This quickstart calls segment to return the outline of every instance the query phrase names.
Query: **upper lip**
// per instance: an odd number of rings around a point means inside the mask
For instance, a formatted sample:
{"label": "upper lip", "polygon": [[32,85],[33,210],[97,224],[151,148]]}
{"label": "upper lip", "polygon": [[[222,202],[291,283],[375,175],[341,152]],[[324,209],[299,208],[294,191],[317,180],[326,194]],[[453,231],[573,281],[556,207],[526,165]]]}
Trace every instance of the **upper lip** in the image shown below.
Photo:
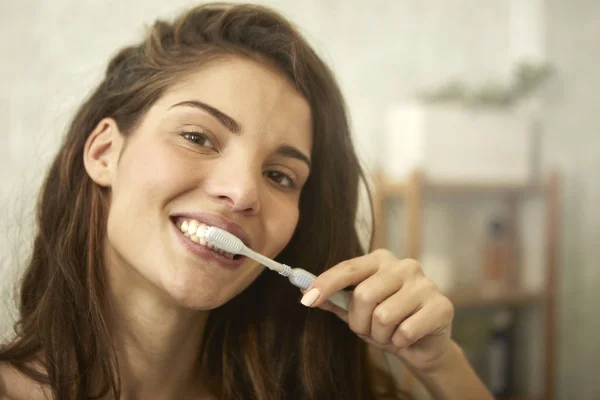
{"label": "upper lip", "polygon": [[193,219],[210,226],[217,227],[227,231],[240,239],[247,247],[251,247],[251,243],[250,238],[242,226],[222,216],[213,214],[188,212],[181,213],[177,213],[170,216],[173,218],[184,218]]}

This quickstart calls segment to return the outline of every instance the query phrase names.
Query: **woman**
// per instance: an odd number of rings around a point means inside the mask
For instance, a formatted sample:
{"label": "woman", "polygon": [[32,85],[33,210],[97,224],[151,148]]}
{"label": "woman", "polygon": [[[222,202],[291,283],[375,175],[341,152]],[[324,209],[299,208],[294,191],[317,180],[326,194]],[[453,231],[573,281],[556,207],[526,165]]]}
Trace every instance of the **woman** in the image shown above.
{"label": "woman", "polygon": [[[38,230],[20,293],[20,318],[15,339],[0,350],[2,398],[233,399],[351,399],[404,398],[395,389],[387,372],[379,371],[383,350],[399,358],[417,374],[436,399],[491,399],[450,336],[453,306],[424,275],[416,261],[395,259],[388,251],[363,252],[354,224],[361,171],[352,146],[342,97],[330,71],[286,20],[271,11],[257,6],[204,5],[193,9],[171,23],[157,21],[142,43],[122,49],[109,63],[104,80],[77,113],[45,182],[38,205]],[[298,292],[283,278],[249,260],[210,250],[202,239],[205,226],[219,226],[237,235],[256,251],[290,265],[305,268],[319,276],[298,304]],[[348,313],[325,301],[332,293],[348,287],[355,288]]]}

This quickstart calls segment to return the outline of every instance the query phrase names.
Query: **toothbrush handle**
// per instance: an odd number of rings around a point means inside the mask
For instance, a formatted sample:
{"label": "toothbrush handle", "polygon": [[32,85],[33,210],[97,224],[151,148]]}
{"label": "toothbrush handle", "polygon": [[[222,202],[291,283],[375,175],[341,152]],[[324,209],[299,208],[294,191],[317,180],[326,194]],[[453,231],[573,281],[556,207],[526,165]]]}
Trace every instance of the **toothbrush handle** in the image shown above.
{"label": "toothbrush handle", "polygon": [[[308,289],[316,277],[316,276],[309,272],[303,269],[299,268],[293,268],[288,278],[291,283],[296,286],[304,290]],[[335,293],[328,298],[328,301],[341,308],[346,311],[348,311],[351,298],[352,294],[347,291],[340,291]]]}
{"label": "toothbrush handle", "polygon": [[348,311],[351,298],[352,294],[350,292],[346,291],[339,291],[329,296],[328,301],[346,311]]}

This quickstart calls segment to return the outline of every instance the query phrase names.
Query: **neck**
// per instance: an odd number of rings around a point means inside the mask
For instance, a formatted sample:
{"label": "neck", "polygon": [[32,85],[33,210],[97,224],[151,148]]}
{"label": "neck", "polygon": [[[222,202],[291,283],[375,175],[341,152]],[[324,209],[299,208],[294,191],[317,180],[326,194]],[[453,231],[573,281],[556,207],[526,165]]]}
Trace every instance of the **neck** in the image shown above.
{"label": "neck", "polygon": [[147,398],[160,399],[182,399],[203,397],[202,384],[198,374],[198,359],[208,312],[185,309],[163,294],[158,294],[158,289],[140,277],[129,277],[135,272],[125,273],[113,264],[112,268],[108,268],[112,306],[111,319],[111,328],[114,333],[121,383],[122,400]]}

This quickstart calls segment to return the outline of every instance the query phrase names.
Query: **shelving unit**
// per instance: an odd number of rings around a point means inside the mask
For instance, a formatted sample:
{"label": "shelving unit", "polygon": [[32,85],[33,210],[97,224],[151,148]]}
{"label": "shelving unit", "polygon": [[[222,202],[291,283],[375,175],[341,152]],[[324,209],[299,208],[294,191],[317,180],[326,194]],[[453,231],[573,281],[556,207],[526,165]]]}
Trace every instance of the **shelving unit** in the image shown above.
{"label": "shelving unit", "polygon": [[530,291],[515,289],[499,292],[487,293],[483,290],[457,291],[452,293],[448,293],[448,296],[453,303],[455,307],[464,308],[480,308],[494,306],[525,306],[531,304],[543,304],[545,300],[544,294]]}
{"label": "shelving unit", "polygon": [[[519,308],[534,305],[540,306],[543,313],[543,331],[540,338],[544,360],[543,367],[543,400],[554,400],[555,342],[555,333],[556,311],[555,302],[557,290],[557,242],[559,211],[559,175],[554,171],[545,182],[533,185],[524,185],[511,183],[467,182],[454,181],[450,182],[428,180],[421,171],[415,170],[407,179],[401,182],[390,181],[382,172],[375,173],[373,177],[375,224],[374,240],[375,248],[390,247],[386,232],[388,223],[399,223],[403,224],[404,236],[402,245],[404,257],[419,259],[421,255],[423,239],[423,218],[425,202],[429,195],[448,194],[455,196],[471,196],[483,194],[502,197],[507,203],[511,221],[514,226],[518,225],[518,205],[520,200],[527,196],[534,195],[543,197],[545,212],[545,263],[544,267],[545,279],[543,290],[535,293],[515,287],[499,291],[490,292],[477,287],[469,290],[463,290],[447,293],[457,310],[468,309],[502,307]],[[401,199],[405,210],[405,217],[403,221],[391,221],[387,215],[387,201],[391,199]],[[407,373],[404,384],[410,389],[414,381],[411,375]],[[536,400],[525,396],[509,397],[510,400]]]}

